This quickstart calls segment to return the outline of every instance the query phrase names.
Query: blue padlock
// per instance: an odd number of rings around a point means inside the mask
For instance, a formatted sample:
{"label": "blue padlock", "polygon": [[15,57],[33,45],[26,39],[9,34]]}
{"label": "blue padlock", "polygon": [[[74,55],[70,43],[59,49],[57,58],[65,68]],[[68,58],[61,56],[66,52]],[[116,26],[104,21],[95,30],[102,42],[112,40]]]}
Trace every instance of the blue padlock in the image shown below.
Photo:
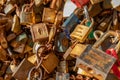
{"label": "blue padlock", "polygon": [[63,29],[65,33],[67,38],[70,39],[70,33],[74,30],[75,26],[81,22],[79,19],[78,15],[77,17],[77,11],[75,14],[75,12],[71,14],[70,17],[68,17],[62,25],[62,29]]}

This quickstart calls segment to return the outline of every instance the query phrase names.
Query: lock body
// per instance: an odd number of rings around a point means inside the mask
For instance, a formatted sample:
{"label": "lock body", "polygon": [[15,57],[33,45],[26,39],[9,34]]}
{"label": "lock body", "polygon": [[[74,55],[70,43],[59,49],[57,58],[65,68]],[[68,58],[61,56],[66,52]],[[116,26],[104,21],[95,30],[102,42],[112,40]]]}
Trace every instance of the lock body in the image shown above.
{"label": "lock body", "polygon": [[[48,8],[44,8],[42,19],[43,22],[50,23],[54,23],[56,15],[56,10]],[[48,15],[48,13],[49,13],[49,14]]]}
{"label": "lock body", "polygon": [[47,27],[45,23],[38,23],[40,24],[36,24],[31,27],[31,32],[33,41],[39,41],[48,40],[49,34],[48,36],[48,31]]}

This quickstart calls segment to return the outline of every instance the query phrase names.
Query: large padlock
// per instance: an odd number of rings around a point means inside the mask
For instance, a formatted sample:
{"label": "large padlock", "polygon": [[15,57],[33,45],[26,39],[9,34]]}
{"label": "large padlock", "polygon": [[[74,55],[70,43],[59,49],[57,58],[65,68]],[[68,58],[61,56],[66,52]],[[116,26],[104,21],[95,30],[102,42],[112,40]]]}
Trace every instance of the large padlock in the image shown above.
{"label": "large padlock", "polygon": [[13,22],[12,26],[11,31],[15,33],[19,33],[21,31],[21,27],[19,19],[17,15],[14,15]]}
{"label": "large padlock", "polygon": [[26,80],[30,69],[35,65],[33,64],[29,61],[27,59],[23,59],[22,61],[18,66],[16,70],[12,75],[15,79],[22,80]]}
{"label": "large padlock", "polygon": [[90,24],[89,26],[89,21],[86,20],[88,19],[84,19],[79,25],[78,24],[72,33],[70,35],[73,40],[75,39],[79,40],[79,42],[83,43],[85,41],[89,34],[91,32],[94,25],[94,21],[92,17],[91,20]]}
{"label": "large padlock", "polygon": [[117,10],[118,11],[120,11],[120,1],[118,0],[112,0],[111,3],[113,8]]}
{"label": "large padlock", "polygon": [[49,34],[48,36],[48,31],[47,27],[45,23],[40,23],[33,25],[31,28],[31,32],[33,41],[39,41],[48,40]]}
{"label": "large padlock", "polygon": [[13,4],[9,3],[9,5],[8,3],[4,9],[5,14],[10,14],[15,10],[15,6]]}
{"label": "large padlock", "polygon": [[[52,23],[54,23],[56,15],[56,10],[48,8],[44,8],[42,19],[43,22]],[[48,13],[49,13],[49,14],[48,15]]]}
{"label": "large padlock", "polygon": [[110,36],[116,37],[117,33],[116,35],[116,32],[112,31],[110,31],[106,32],[103,36],[101,36],[97,42],[91,47],[93,48],[86,49],[85,52],[82,53],[77,59],[76,65],[78,66],[90,74],[91,74],[95,77],[100,80],[105,80],[109,72],[116,60],[117,59],[112,56],[107,54],[103,51],[100,49],[100,46],[104,40]]}
{"label": "large padlock", "polygon": [[30,25],[35,23],[35,18],[34,20],[35,16],[33,10],[31,11],[27,11],[27,6],[29,9],[30,5],[29,4],[25,4],[22,6],[22,10],[20,14],[20,24],[23,25]]}
{"label": "large padlock", "polygon": [[96,4],[101,2],[105,0],[91,0],[89,1],[93,4]]}

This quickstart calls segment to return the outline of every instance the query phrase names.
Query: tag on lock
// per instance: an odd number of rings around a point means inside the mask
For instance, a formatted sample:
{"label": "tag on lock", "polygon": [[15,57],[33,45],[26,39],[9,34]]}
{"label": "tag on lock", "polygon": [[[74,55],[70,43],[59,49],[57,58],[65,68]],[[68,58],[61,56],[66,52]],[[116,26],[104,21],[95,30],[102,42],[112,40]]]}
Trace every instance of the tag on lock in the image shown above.
{"label": "tag on lock", "polygon": [[[48,8],[44,8],[42,19],[43,22],[50,23],[54,23],[56,15],[56,10]],[[48,15],[48,13],[49,13],[49,14]]]}
{"label": "tag on lock", "polygon": [[20,14],[20,24],[23,25],[30,25],[35,23],[35,18],[34,20],[35,16],[33,11],[26,11],[27,6],[29,9],[30,5],[29,4],[25,4],[22,6],[22,10]]}
{"label": "tag on lock", "polygon": [[12,26],[11,31],[15,33],[19,33],[21,31],[21,27],[19,19],[17,15],[14,15],[13,22]]}
{"label": "tag on lock", "polygon": [[[74,31],[70,34],[70,36],[73,40],[76,39],[79,40],[79,42],[83,43],[86,39],[87,38],[93,27],[94,26],[94,21],[93,18],[91,18],[91,22],[87,21],[87,19],[84,19],[79,25],[77,25],[77,27],[74,29]],[[86,22],[87,21],[87,22]],[[87,23],[87,24],[86,24]],[[86,24],[86,25],[85,24]]]}
{"label": "tag on lock", "polygon": [[120,11],[120,0],[112,0],[111,3],[113,8],[117,10],[118,11]]}
{"label": "tag on lock", "polygon": [[30,29],[32,36],[33,41],[36,42],[34,41],[39,41],[48,40],[49,34],[48,36],[48,31],[47,27],[45,23],[41,23],[37,24],[34,24]]}
{"label": "tag on lock", "polygon": [[107,32],[102,36],[100,38],[92,47],[93,48],[86,49],[85,52],[80,55],[81,56],[77,58],[77,60],[76,65],[84,70],[95,77],[100,80],[105,80],[108,74],[108,73],[115,62],[117,60],[112,56],[107,54],[99,48],[100,44],[108,37],[110,36],[114,36],[115,38],[116,34],[114,31],[109,31]]}
{"label": "tag on lock", "polygon": [[6,5],[4,9],[5,14],[10,14],[15,10],[15,6],[12,4],[10,3]]}

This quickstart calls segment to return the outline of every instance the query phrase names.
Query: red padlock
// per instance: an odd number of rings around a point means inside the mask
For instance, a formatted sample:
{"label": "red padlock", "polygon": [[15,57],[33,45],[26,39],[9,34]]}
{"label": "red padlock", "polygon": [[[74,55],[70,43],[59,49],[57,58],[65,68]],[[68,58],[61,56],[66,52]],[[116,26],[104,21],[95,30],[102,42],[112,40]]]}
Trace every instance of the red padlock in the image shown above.
{"label": "red padlock", "polygon": [[89,1],[90,0],[70,0],[75,4],[77,4],[75,5],[79,8],[81,8],[86,5]]}

